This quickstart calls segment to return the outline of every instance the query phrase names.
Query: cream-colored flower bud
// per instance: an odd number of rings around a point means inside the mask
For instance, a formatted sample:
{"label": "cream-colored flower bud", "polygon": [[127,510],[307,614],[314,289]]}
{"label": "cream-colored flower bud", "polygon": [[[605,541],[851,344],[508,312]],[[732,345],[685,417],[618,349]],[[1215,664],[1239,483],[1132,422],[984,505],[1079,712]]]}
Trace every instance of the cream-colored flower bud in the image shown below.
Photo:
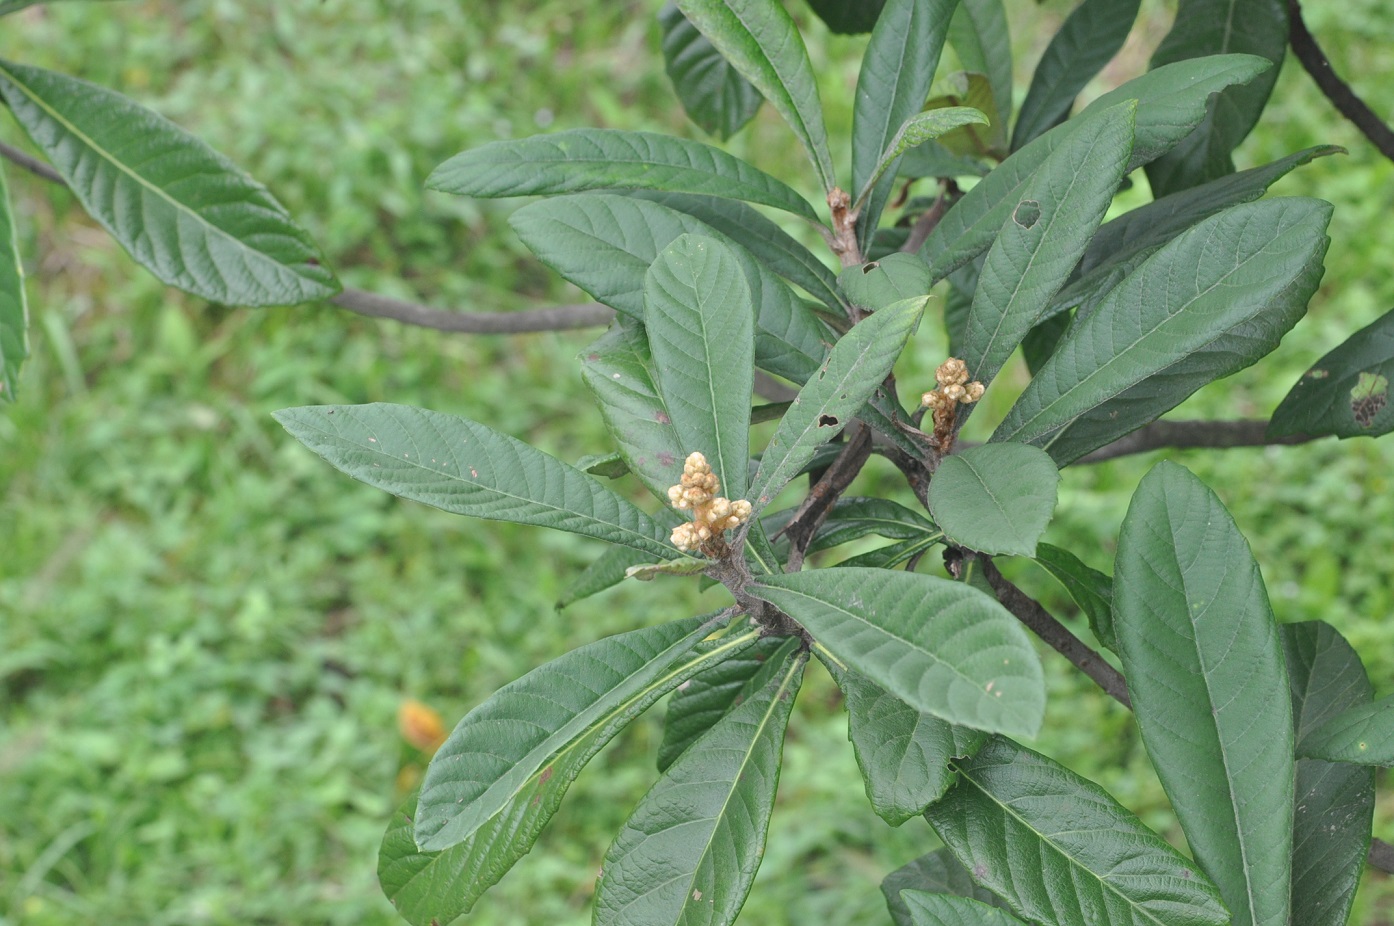
{"label": "cream-colored flower bud", "polygon": [[957,358],[949,358],[936,369],[936,379],[940,386],[961,385],[968,381],[968,370],[965,362]]}
{"label": "cream-colored flower bud", "polygon": [[983,395],[985,391],[984,385],[980,382],[972,382],[966,386],[966,397],[962,400],[969,403],[977,402]]}
{"label": "cream-colored flower bud", "polygon": [[731,503],[732,517],[736,519],[736,524],[743,524],[748,521],[752,513],[752,506],[749,501],[742,499]]}
{"label": "cream-colored flower bud", "polygon": [[961,401],[967,393],[963,385],[956,384],[951,384],[943,387],[943,394],[948,401],[954,403]]}
{"label": "cream-colored flower bud", "polygon": [[707,508],[706,517],[709,523],[715,523],[718,521],[725,520],[731,513],[732,506],[730,501],[723,497],[718,497],[713,500]]}
{"label": "cream-colored flower bud", "polygon": [[693,452],[687,458],[685,462],[684,469],[685,474],[705,473],[711,471],[704,455],[700,452]]}

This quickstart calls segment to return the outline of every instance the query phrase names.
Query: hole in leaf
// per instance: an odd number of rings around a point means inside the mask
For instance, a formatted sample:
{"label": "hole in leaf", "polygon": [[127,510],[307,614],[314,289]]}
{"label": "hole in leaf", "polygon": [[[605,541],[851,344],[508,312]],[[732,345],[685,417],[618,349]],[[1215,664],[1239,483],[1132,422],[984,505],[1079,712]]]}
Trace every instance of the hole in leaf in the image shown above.
{"label": "hole in leaf", "polygon": [[868,274],[879,267],[879,263],[874,261],[863,265],[861,269],[864,274]]}
{"label": "hole in leaf", "polygon": [[1377,415],[1388,404],[1388,380],[1384,375],[1361,372],[1356,385],[1350,390],[1351,401],[1350,406],[1356,422],[1364,429],[1372,426]]}
{"label": "hole in leaf", "polygon": [[839,424],[839,420],[837,417],[830,415],[824,414],[819,416],[818,423],[818,427],[834,427]]}
{"label": "hole in leaf", "polygon": [[1040,218],[1041,212],[1039,202],[1032,200],[1023,200],[1016,208],[1013,213],[1013,221],[1021,227],[1027,229],[1032,228]]}

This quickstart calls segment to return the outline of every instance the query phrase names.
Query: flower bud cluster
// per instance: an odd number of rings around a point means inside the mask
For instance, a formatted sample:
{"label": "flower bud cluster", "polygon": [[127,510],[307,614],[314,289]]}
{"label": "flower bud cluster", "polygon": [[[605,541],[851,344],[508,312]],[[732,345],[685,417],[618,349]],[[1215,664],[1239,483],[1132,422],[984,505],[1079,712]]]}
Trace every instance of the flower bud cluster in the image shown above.
{"label": "flower bud cluster", "polygon": [[970,404],[979,400],[986,390],[981,382],[969,382],[969,375],[965,361],[957,358],[949,358],[936,369],[936,378],[939,388],[923,394],[922,405],[937,412],[951,412],[958,403]]}
{"label": "flower bud cluster", "polygon": [[731,501],[716,494],[720,489],[719,482],[702,453],[694,452],[686,459],[680,483],[669,488],[668,493],[670,501],[675,509],[693,512],[693,520],[674,529],[671,536],[672,543],[683,552],[693,552],[723,532],[745,523],[751,515],[752,505],[746,500]]}

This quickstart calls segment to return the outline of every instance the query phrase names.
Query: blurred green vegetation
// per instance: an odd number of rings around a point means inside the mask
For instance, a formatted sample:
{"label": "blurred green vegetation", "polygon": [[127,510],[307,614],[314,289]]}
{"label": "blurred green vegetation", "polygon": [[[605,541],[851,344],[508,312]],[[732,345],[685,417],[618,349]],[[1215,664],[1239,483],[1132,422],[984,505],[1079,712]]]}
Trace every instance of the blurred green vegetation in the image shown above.
{"label": "blurred green vegetation", "polygon": [[[401,740],[394,717],[404,698],[423,699],[451,723],[506,681],[572,647],[606,634],[715,607],[720,596],[678,581],[620,588],[557,613],[552,602],[600,548],[579,538],[452,517],[349,482],[291,442],[268,417],[275,408],[318,402],[402,401],[471,416],[571,460],[610,448],[572,362],[589,333],[466,339],[360,318],[326,305],[257,312],[206,305],[156,284],[59,191],[10,168],[30,282],[34,351],[18,402],[0,417],[0,523],[7,538],[0,574],[0,924],[386,924],[398,922],[374,881],[375,848],[388,815],[424,758]],[[222,0],[141,0],[120,4],[56,3],[0,20],[0,55],[74,74],[125,92],[197,133],[267,184],[316,236],[347,284],[472,310],[498,311],[582,298],[530,258],[505,225],[514,204],[453,199],[420,190],[425,174],[456,151],[496,138],[591,124],[688,133],[662,75],[651,3],[288,0],[264,5]],[[1394,692],[1390,550],[1394,548],[1394,442],[1351,441],[1302,447],[1171,454],[1218,490],[1251,540],[1281,620],[1330,620],[1364,653],[1379,695]],[[1309,363],[1394,303],[1391,168],[1322,102],[1298,67],[1288,65],[1262,127],[1239,153],[1243,167],[1326,141],[1347,145],[1350,156],[1322,159],[1281,182],[1276,193],[1320,195],[1337,203],[1326,281],[1310,313],[1269,362],[1205,390],[1176,415],[1265,416]],[[891,830],[866,804],[832,686],[816,671],[799,701],[766,858],[744,922],[883,922],[880,877],[936,844],[922,821]],[[474,923],[584,923],[595,871],[613,833],[651,781],[661,710],[654,711],[595,760],[538,846],[477,908]],[[1049,655],[1052,707],[1039,747],[1107,786],[1155,827],[1178,836],[1127,715]],[[1158,455],[1068,470],[1050,539],[1106,569],[1129,494]],[[1394,24],[1373,0],[1309,17],[1338,67],[1368,93],[1388,86]],[[845,134],[861,41],[809,27],[834,135]],[[784,178],[808,176],[795,145],[767,110],[731,147]],[[1019,92],[1045,37],[1034,24],[1060,20],[1069,4],[1014,2]],[[1110,81],[1138,72],[1167,22],[1156,2]],[[944,350],[943,338],[927,324],[900,370],[904,382],[924,381]],[[1368,876],[1357,923],[1391,923],[1394,894],[1385,878]],[[1062,614],[1074,612],[1048,578],[1020,565],[1013,574]],[[888,467],[872,465],[859,488],[899,493]],[[1394,799],[1379,807],[1376,834],[1394,838]],[[21,132],[6,123],[0,139],[22,145]],[[989,396],[999,414],[1011,395]]]}

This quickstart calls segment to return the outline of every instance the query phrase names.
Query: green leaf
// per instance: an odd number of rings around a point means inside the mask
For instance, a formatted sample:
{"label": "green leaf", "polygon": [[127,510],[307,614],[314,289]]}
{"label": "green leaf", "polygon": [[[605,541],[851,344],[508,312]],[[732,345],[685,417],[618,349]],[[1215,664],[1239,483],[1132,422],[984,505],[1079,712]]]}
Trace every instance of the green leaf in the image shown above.
{"label": "green leaf", "polygon": [[670,1],[659,14],[665,68],[673,87],[689,118],[707,133],[723,140],[728,139],[752,119],[763,101],[759,91],[745,79]]}
{"label": "green leaf", "polygon": [[940,82],[945,92],[926,101],[926,110],[933,110],[961,106],[975,108],[984,114],[993,130],[985,131],[976,124],[963,125],[939,136],[936,143],[952,154],[963,158],[1000,160],[1006,154],[994,126],[1010,116],[998,111],[992,87],[987,76],[976,71],[961,71],[949,75]]}
{"label": "green leaf", "polygon": [[1300,753],[1303,757],[1371,766],[1394,766],[1394,696],[1389,696],[1372,703],[1352,707],[1328,719],[1302,739]]}
{"label": "green leaf", "polygon": [[716,238],[731,247],[741,265],[757,309],[755,354],[758,367],[801,383],[816,371],[826,354],[824,339],[832,338],[789,287],[737,245],[703,222],[663,205],[640,198],[601,193],[585,193],[534,202],[514,213],[510,220],[516,232],[540,260],[605,304],[637,319],[643,320],[643,287],[647,271],[660,252],[682,234],[696,234]]}
{"label": "green leaf", "polygon": [[706,455],[720,484],[720,492],[732,500],[745,498],[748,474],[750,412],[753,383],[753,305],[740,264],[731,249],[715,239],[685,234],[668,245],[649,269],[645,284],[645,325],[660,389],[685,456],[698,450]]}
{"label": "green leaf", "polygon": [[895,827],[922,813],[948,790],[956,777],[949,767],[950,760],[971,755],[986,741],[987,733],[952,724],[916,709],[855,672],[840,669],[830,660],[824,662],[845,695],[849,733],[869,798],[877,815]]}
{"label": "green leaf", "polygon": [[879,15],[861,62],[853,109],[851,190],[867,190],[867,200],[858,217],[858,237],[865,248],[894,185],[890,177],[873,187],[873,177],[891,165],[881,160],[901,126],[923,109],[938,65],[952,13],[959,0],[891,0]]}
{"label": "green leaf", "polygon": [[691,558],[683,558],[659,563],[636,564],[627,568],[625,572],[625,578],[631,578],[640,581],[651,581],[660,576],[668,576],[687,577],[701,574],[712,565],[709,561]]}
{"label": "green leaf", "polygon": [[1006,443],[973,447],[945,457],[930,484],[928,499],[932,518],[957,545],[983,553],[1035,556],[1038,541],[1052,517],[1056,502],[1059,472],[1047,453],[1024,444]]}
{"label": "green leaf", "polygon": [[1121,183],[1133,143],[1136,103],[1127,100],[1084,124],[1046,159],[1021,188],[1020,197],[986,256],[967,323],[964,357],[972,379],[988,385],[1043,314],[1080,259]]}
{"label": "green leaf", "polygon": [[667,407],[655,383],[657,374],[644,331],[614,326],[580,354],[583,380],[595,397],[606,425],[619,447],[619,453],[629,468],[655,496],[667,504],[667,488],[676,484],[682,471],[685,454]]}
{"label": "green leaf", "polygon": [[[1375,794],[1374,768],[1304,758],[1297,761],[1290,922],[1307,926],[1341,926],[1347,922],[1369,849]],[[1341,711],[1370,703],[1373,691],[1358,655],[1333,627],[1319,621],[1280,626],[1291,691],[1295,731],[1299,748],[1308,736]]]}
{"label": "green leaf", "polygon": [[654,557],[625,546],[613,546],[608,548],[597,557],[575,578],[566,585],[555,606],[558,611],[574,603],[611,588],[624,580],[630,567],[655,561]]}
{"label": "green leaf", "polygon": [[831,548],[873,534],[900,540],[923,539],[927,537],[942,538],[942,534],[933,523],[915,511],[888,499],[869,497],[842,496],[834,505],[808,549],[809,553]]}
{"label": "green leaf", "polygon": [[945,797],[929,809],[927,817],[945,843],[980,884],[1001,895],[1016,914],[1033,923],[1173,926],[1230,923],[1214,887],[1196,867],[1112,798],[1103,788],[1046,758],[1003,737],[995,737],[971,759],[954,762],[959,781]]}
{"label": "green leaf", "polygon": [[586,535],[667,559],[678,556],[661,525],[631,503],[578,470],[522,442],[464,418],[406,406],[381,403],[355,406],[310,406],[280,410],[273,416],[297,439],[346,474],[398,496],[458,514],[537,525]]}
{"label": "green leaf", "polygon": [[896,302],[918,296],[925,297],[933,286],[928,267],[922,259],[915,254],[895,253],[881,259],[846,269],[838,277],[838,283],[848,301],[869,311],[877,311]]}
{"label": "green leaf", "polygon": [[611,479],[615,479],[628,474],[630,470],[627,464],[618,452],[605,454],[589,455],[576,461],[575,467],[586,474]]}
{"label": "green leaf", "polygon": [[28,310],[24,286],[23,264],[19,254],[17,235],[4,174],[0,171],[0,399],[13,402],[17,393],[20,365],[29,356],[28,333]]}
{"label": "green leaf", "polygon": [[838,315],[846,316],[846,308],[837,287],[837,277],[825,263],[776,224],[748,204],[735,200],[689,194],[642,191],[633,194],[688,215],[709,226],[750,252],[758,263],[811,294]]}
{"label": "green leaf", "polygon": [[1013,66],[1008,20],[1002,0],[963,0],[954,12],[949,28],[948,38],[965,70],[987,75],[997,116],[991,128],[994,147],[1005,147],[1007,136],[1006,128],[1012,112]]}
{"label": "green leaf", "polygon": [[866,568],[840,568],[764,577],[747,589],[753,596],[771,602],[803,626],[824,647],[841,662],[915,708],[955,724],[996,732],[1018,731],[1024,735],[1036,735],[1044,709],[1044,686],[1040,665],[1032,645],[1017,621],[996,600],[964,584],[925,575]]}
{"label": "green leaf", "polygon": [[1150,162],[1174,145],[1205,117],[1207,99],[1215,92],[1233,84],[1247,82],[1272,65],[1265,59],[1247,55],[1227,55],[1194,60],[1159,68],[1126,83],[1096,99],[1079,116],[1033,140],[1005,160],[946,212],[919,252],[933,265],[935,280],[942,279],[987,249],[1018,202],[1020,188],[1054,149],[1108,108],[1130,99],[1137,101],[1134,145],[1127,171]]}
{"label": "green leaf", "polygon": [[816,448],[840,432],[886,378],[922,313],[928,298],[923,296],[898,302],[875,313],[852,328],[834,346],[823,369],[801,389],[789,412],[782,418],[761,459],[759,469],[752,483],[750,497],[756,513],[763,509],[811,458]]}
{"label": "green leaf", "polygon": [[1071,552],[1045,543],[1038,543],[1035,558],[1037,563],[1059,581],[1087,617],[1091,630],[1098,641],[1116,654],[1118,646],[1113,624],[1112,607],[1112,578],[1088,566]]}
{"label": "green leaf", "polygon": [[1205,221],[1166,244],[1107,295],[1096,310],[1072,329],[999,426],[991,440],[1032,443],[1044,447],[1061,466],[1148,423],[1208,383],[1251,364],[1272,350],[1303,313],[1322,275],[1331,205],[1314,199],[1277,199],[1236,206]]}
{"label": "green leaf", "polygon": [[1111,289],[1165,243],[1192,226],[1230,206],[1259,199],[1273,183],[1294,169],[1316,158],[1345,151],[1337,146],[1318,146],[1301,151],[1265,165],[1224,177],[1198,187],[1172,194],[1133,210],[1101,226],[1080,261],[1074,280],[1055,297],[1046,316],[1053,316],[1077,305],[1086,316]]}
{"label": "green leaf", "polygon": [[859,211],[872,195],[874,185],[889,171],[904,152],[954,130],[970,124],[987,125],[989,118],[978,109],[960,106],[933,109],[910,117],[889,141],[872,171],[871,176],[861,190],[853,207]]}
{"label": "green leaf", "polygon": [[825,126],[814,73],[804,44],[795,24],[778,0],[677,0],[678,7],[744,78],[754,85],[782,116],[808,153],[824,189],[831,191],[835,185]]}
{"label": "green leaf", "polygon": [[[1180,0],[1173,26],[1152,57],[1152,68],[1209,55],[1244,53],[1261,56],[1280,66],[1288,43],[1288,9],[1284,0]],[[1230,155],[1258,121],[1277,78],[1280,68],[1276,66],[1250,84],[1225,90],[1211,103],[1205,120],[1173,150],[1148,167],[1147,175],[1154,195],[1161,196],[1200,184],[1235,171]]]}
{"label": "green leaf", "polygon": [[637,807],[606,853],[594,900],[595,926],[695,923],[732,924],[744,902],[759,866],[775,798],[784,733],[807,658],[803,653],[768,667],[765,683],[674,762]]}
{"label": "green leaf", "polygon": [[1000,898],[975,883],[969,873],[947,849],[940,848],[915,860],[886,876],[881,886],[895,926],[914,926],[908,906],[902,897],[905,891],[923,891],[949,894],[970,898],[998,908],[1004,908],[1005,904]]}
{"label": "green leaf", "polygon": [[340,287],[307,234],[292,222],[283,207],[263,187],[196,138],[155,113],[110,90],[46,70],[0,61],[0,94],[25,131],[63,177],[85,208],[134,258],[163,282],[212,301],[244,306],[292,305],[332,296]]}
{"label": "green leaf", "polygon": [[768,636],[762,638],[749,648],[707,669],[679,685],[670,699],[664,723],[664,732],[657,756],[657,768],[662,773],[690,746],[705,734],[728,713],[752,694],[752,686],[763,667],[771,660],[782,662],[776,653],[790,645],[790,639]]}
{"label": "green leaf", "polygon": [[917,538],[906,540],[855,556],[836,564],[838,568],[864,568],[891,569],[907,562],[918,554],[922,554],[935,544],[944,540],[943,533],[937,531]]}
{"label": "green leaf", "polygon": [[916,891],[906,891],[901,894],[913,926],[1022,926],[1021,921],[1002,910],[971,899]]}
{"label": "green leaf", "polygon": [[1120,532],[1114,582],[1115,625],[1123,667],[1142,738],[1198,862],[1217,883],[1236,924],[1287,926],[1293,819],[1293,720],[1281,642],[1259,569],[1244,538],[1218,498],[1190,472],[1175,464],[1161,463],[1143,479],[1133,498]]}
{"label": "green leaf", "polygon": [[710,627],[699,617],[610,637],[574,651],[512,682],[464,717],[433,760],[405,832],[389,832],[379,864],[380,881],[399,912],[413,923],[448,922],[469,911],[481,895],[527,852],[560,803],[571,782],[600,748],[652,703],[683,680],[751,644],[759,633],[751,629],[703,644]]}
{"label": "green leaf", "polygon": [[486,198],[532,195],[550,195],[604,189],[649,189],[726,197],[758,203],[785,210],[817,224],[819,219],[810,204],[786,184],[742,160],[704,143],[651,132],[583,128],[518,140],[498,141],[458,154],[437,168],[428,178],[425,186],[448,193]]}
{"label": "green leaf", "polygon": [[[898,175],[902,178],[945,177],[981,177],[989,171],[982,161],[974,157],[955,154],[936,141],[929,141],[906,152],[902,157],[897,170]],[[889,229],[879,229],[883,233]]]}
{"label": "green leaf", "polygon": [[1275,411],[1267,432],[1270,439],[1293,434],[1335,435],[1341,438],[1357,436],[1378,436],[1394,431],[1394,405],[1389,404],[1389,381],[1394,378],[1394,310],[1359,331],[1328,353],[1303,375]]}
{"label": "green leaf", "polygon": [[1082,0],[1052,38],[1035,69],[1029,89],[1020,109],[1012,136],[1011,149],[1015,151],[1067,118],[1077,96],[1122,47],[1137,17],[1141,0]]}
{"label": "green leaf", "polygon": [[842,34],[857,34],[872,31],[886,4],[886,0],[808,0],[808,5],[823,21],[832,32]]}

